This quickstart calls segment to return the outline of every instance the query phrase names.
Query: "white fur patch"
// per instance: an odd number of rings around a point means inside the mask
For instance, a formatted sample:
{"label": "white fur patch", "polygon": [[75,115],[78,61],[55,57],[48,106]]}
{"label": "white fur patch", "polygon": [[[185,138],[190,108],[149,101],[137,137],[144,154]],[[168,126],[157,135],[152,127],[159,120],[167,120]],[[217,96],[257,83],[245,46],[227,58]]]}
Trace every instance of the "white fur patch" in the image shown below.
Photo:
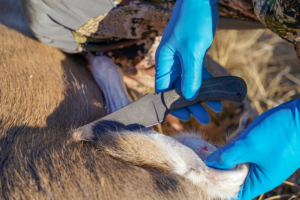
{"label": "white fur patch", "polygon": [[[153,131],[148,131],[147,135],[155,140],[156,144],[160,145],[163,148],[167,158],[169,159],[172,164],[172,171],[187,178],[196,185],[201,186],[203,190],[207,192],[210,196],[214,198],[227,199],[231,199],[236,197],[248,173],[249,169],[249,165],[245,164],[241,164],[228,170],[219,170],[211,168],[205,165],[204,161],[199,158],[203,157],[207,157],[217,149],[199,138],[191,137],[190,134],[186,134],[187,137],[183,139],[183,144],[173,138],[157,133]],[[196,145],[206,146],[208,150],[203,153],[199,152],[195,153],[194,149],[197,149]],[[184,144],[191,145],[191,149],[190,147],[184,145]]]}

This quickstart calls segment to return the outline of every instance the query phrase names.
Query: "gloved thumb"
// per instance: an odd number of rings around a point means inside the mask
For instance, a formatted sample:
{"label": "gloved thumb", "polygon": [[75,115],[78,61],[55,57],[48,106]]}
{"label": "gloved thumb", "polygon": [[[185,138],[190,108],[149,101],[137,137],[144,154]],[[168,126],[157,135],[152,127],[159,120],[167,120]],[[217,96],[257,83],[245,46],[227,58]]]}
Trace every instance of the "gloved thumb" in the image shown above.
{"label": "gloved thumb", "polygon": [[195,55],[195,52],[188,52],[185,56],[180,58],[181,63],[182,67],[182,77],[181,88],[183,96],[188,100],[194,100],[197,96],[199,92],[201,84],[202,78],[202,68],[204,57],[205,54],[201,56],[202,55]]}
{"label": "gloved thumb", "polygon": [[234,141],[223,147],[213,153],[206,159],[205,164],[211,167],[221,169],[228,169],[239,164],[243,163],[250,162],[250,156],[249,148],[247,149],[248,145],[246,144],[241,140],[242,141]]}

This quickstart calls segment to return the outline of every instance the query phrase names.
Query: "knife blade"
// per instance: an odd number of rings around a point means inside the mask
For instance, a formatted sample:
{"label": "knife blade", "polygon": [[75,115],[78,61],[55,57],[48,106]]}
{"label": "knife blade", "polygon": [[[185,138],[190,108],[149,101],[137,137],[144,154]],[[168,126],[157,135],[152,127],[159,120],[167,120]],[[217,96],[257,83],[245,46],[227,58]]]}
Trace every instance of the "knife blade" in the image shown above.
{"label": "knife blade", "polygon": [[97,135],[107,131],[138,130],[155,125],[165,120],[166,116],[171,112],[194,104],[210,101],[217,101],[230,100],[239,103],[243,101],[247,94],[247,86],[242,78],[231,76],[225,76],[223,77],[215,77],[210,79],[202,80],[201,88],[197,97],[191,101],[185,99],[182,94],[180,88],[173,89],[173,90],[161,93],[153,93],[147,94],[128,105],[106,116],[79,128],[75,129],[76,132],[81,132],[81,139],[87,141],[97,141]]}

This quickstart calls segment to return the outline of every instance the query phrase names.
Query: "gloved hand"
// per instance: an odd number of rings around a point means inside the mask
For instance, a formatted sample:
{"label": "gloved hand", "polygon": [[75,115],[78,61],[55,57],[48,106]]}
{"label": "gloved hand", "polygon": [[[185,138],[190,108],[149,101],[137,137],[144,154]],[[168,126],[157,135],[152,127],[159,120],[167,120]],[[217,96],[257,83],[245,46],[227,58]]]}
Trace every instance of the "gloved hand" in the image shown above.
{"label": "gloved hand", "polygon": [[216,168],[227,169],[241,163],[252,163],[250,169],[249,173],[239,193],[239,199],[245,200],[249,200],[261,194],[270,190],[279,185],[300,167],[300,99],[289,101],[277,107],[267,111],[254,120],[246,130],[242,134],[238,136],[236,140],[221,148],[208,157],[206,161],[206,165]]}
{"label": "gloved hand", "polygon": [[[218,19],[218,0],[177,0],[174,7],[171,17],[166,27],[160,44],[156,52],[155,60],[156,64],[155,86],[156,92],[163,92],[181,86],[182,92],[185,98],[189,100],[195,99],[198,94],[202,79],[211,78],[212,76],[206,69],[205,56],[212,42],[217,25]],[[209,124],[210,118],[207,112],[201,104],[197,104],[171,113],[173,115],[183,120],[188,120],[190,117],[190,112],[201,124]],[[208,102],[207,105],[214,111],[219,113],[222,109],[222,104],[219,102]]]}

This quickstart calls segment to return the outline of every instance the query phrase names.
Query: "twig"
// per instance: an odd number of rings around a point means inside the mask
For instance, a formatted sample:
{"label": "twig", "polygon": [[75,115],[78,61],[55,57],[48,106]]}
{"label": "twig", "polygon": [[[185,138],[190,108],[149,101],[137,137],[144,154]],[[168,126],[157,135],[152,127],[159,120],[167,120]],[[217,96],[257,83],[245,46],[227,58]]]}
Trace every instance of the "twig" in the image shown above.
{"label": "twig", "polygon": [[300,79],[297,78],[289,73],[285,74],[285,77],[297,84],[300,85]]}
{"label": "twig", "polygon": [[296,196],[294,195],[292,196],[287,200],[290,200],[295,199]]}
{"label": "twig", "polygon": [[288,197],[295,195],[296,193],[292,194],[288,194],[282,195],[277,195],[263,200],[272,200],[281,198]]}
{"label": "twig", "polygon": [[262,200],[264,195],[265,194],[261,194],[258,200]]}
{"label": "twig", "polygon": [[287,181],[282,182],[288,185],[290,185],[296,187],[300,189],[300,186],[295,184],[296,183],[294,183]]}
{"label": "twig", "polygon": [[299,191],[295,199],[295,200],[299,200],[298,199],[300,196],[300,191]]}
{"label": "twig", "polygon": [[138,98],[134,91],[132,90],[129,91],[134,100],[137,100]]}
{"label": "twig", "polygon": [[159,124],[157,124],[158,131],[159,133],[163,134],[163,132],[162,127],[160,122]]}

